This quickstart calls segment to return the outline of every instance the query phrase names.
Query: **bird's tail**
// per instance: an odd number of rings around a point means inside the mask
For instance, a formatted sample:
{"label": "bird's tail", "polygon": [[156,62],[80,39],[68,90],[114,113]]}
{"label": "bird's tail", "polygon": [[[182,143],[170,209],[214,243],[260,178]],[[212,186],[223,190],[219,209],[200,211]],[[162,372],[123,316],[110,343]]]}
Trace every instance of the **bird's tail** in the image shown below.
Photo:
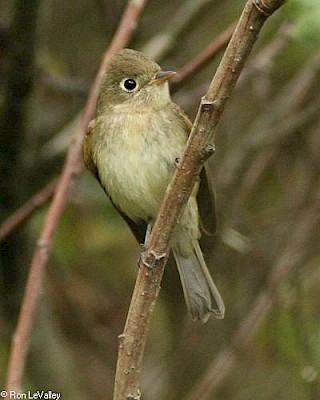
{"label": "bird's tail", "polygon": [[173,252],[178,269],[182,285],[186,303],[194,319],[197,319],[205,323],[213,312],[216,318],[222,319],[224,317],[225,307],[221,296],[211,277],[205,261],[198,241],[193,238],[192,243],[193,251],[187,256],[183,256],[179,250],[178,246],[173,246]]}

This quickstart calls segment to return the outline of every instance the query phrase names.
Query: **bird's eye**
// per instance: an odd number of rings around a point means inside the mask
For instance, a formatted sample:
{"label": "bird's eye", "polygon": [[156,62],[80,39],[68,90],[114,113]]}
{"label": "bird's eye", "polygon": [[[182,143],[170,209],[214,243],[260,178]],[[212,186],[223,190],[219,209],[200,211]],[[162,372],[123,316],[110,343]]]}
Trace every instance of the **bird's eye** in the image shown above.
{"label": "bird's eye", "polygon": [[125,91],[130,92],[134,91],[137,87],[137,83],[134,79],[130,78],[122,81],[121,84],[122,87]]}

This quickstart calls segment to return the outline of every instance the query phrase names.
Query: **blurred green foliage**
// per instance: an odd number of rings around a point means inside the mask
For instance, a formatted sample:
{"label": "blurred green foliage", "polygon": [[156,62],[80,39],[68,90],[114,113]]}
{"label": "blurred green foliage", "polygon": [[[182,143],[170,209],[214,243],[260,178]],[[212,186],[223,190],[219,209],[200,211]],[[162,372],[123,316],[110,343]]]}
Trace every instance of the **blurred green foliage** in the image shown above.
{"label": "blurred green foliage", "polygon": [[320,31],[320,11],[319,2],[316,0],[291,0],[286,7],[286,10],[289,17],[294,19],[296,23],[295,25],[294,32],[295,38],[304,42],[305,43],[311,42],[315,45],[319,45]]}

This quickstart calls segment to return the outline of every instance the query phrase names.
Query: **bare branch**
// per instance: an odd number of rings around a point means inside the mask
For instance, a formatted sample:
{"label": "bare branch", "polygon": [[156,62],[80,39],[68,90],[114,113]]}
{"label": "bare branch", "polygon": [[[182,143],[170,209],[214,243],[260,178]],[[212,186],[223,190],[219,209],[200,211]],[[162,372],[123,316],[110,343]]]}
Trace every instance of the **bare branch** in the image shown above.
{"label": "bare branch", "polygon": [[126,10],[125,10],[114,38],[104,56],[103,60],[88,98],[79,132],[74,138],[69,148],[66,161],[60,178],[58,182],[54,197],[48,212],[45,223],[32,259],[31,267],[26,286],[25,293],[13,342],[9,363],[6,386],[8,393],[12,390],[19,390],[22,385],[22,380],[25,367],[26,356],[28,351],[32,327],[37,305],[40,297],[43,280],[45,273],[45,268],[49,258],[53,241],[64,209],[67,202],[72,182],[82,169],[81,155],[83,138],[86,129],[89,122],[93,117],[95,110],[97,97],[99,92],[102,79],[105,72],[106,66],[109,61],[112,54],[127,44],[137,25],[137,21],[144,7],[146,0],[129,0]]}
{"label": "bare branch", "polygon": [[[237,143],[233,150],[229,151],[229,155],[220,167],[223,172],[223,180],[225,187],[229,187],[235,176],[242,168],[244,162],[253,150],[256,152],[260,149],[273,146],[278,143],[285,140],[298,127],[302,126],[319,113],[319,103],[318,98],[313,95],[315,83],[319,81],[320,63],[320,53],[316,53],[314,57],[302,71],[294,83],[289,83],[272,101],[267,111],[258,120],[253,122],[250,128],[247,132],[237,139]],[[307,100],[312,95],[313,101],[304,106]]]}
{"label": "bare branch", "polygon": [[40,191],[33,196],[22,206],[4,221],[0,227],[0,243],[8,235],[14,231],[21,224],[37,209],[42,206],[45,202],[49,200],[53,194],[56,187],[57,182],[55,181],[51,182]]}
{"label": "bare branch", "polygon": [[[9,233],[13,231],[39,207],[51,197],[55,188],[53,185],[50,189],[46,186],[24,204],[0,226],[0,241],[2,241]],[[223,32],[204,50],[186,65],[177,71],[177,75],[174,79],[175,83],[180,83],[197,70],[227,44],[230,39],[235,27],[235,23],[233,23]],[[52,151],[59,153],[66,151],[71,140],[70,137],[76,125],[80,124],[81,118],[80,113],[51,140],[42,147],[41,154],[42,157],[48,157]],[[196,4],[192,0],[188,6],[184,5],[174,18],[174,23],[170,23],[170,29],[174,28],[175,35],[179,33],[187,25],[188,25],[196,12],[208,3],[208,0],[204,0]],[[161,49],[153,49],[153,38],[143,51],[147,53],[154,52],[154,58],[163,57],[163,52],[169,51],[172,44],[172,32],[159,35],[162,37],[167,35],[170,40],[167,42],[162,42]],[[76,81],[72,82],[59,82],[60,78],[52,77],[48,77],[48,80],[53,79],[57,79],[56,85],[80,85],[78,88],[80,91],[81,82]]]}
{"label": "bare branch", "polygon": [[273,65],[275,60],[284,50],[284,48],[288,46],[293,37],[293,27],[294,25],[292,21],[288,21],[286,20],[280,27],[278,32],[273,41],[260,51],[253,60],[249,64],[243,72],[240,79],[239,83],[243,84],[245,82],[258,72],[268,73]]}
{"label": "bare branch", "polygon": [[177,71],[177,74],[173,81],[176,83],[180,83],[196,71],[218,53],[223,47],[227,45],[234,31],[236,24],[234,21],[232,24],[227,27],[225,31],[224,31],[201,52],[193,59],[191,60],[184,66]]}
{"label": "bare branch", "polygon": [[196,1],[192,0],[187,0],[181,3],[183,4],[176,11],[172,18],[167,21],[165,29],[151,38],[141,50],[144,53],[151,59],[162,60],[172,48],[185,28],[188,27],[197,16],[199,11],[210,3],[212,3],[212,0],[200,0]]}
{"label": "bare branch", "polygon": [[153,269],[149,269],[141,262],[133,295],[123,334],[119,338],[119,349],[114,396],[114,400],[135,399],[140,399],[141,393],[139,389],[143,355],[147,331],[152,311],[160,290],[160,285],[166,261],[169,254],[174,228],[182,213],[198,175],[206,158],[212,154],[214,134],[222,113],[235,85],[243,66],[260,31],[268,16],[283,4],[283,0],[269,0],[259,1],[248,0],[233,36],[207,93],[202,100],[199,109],[185,152],[180,165],[177,169],[168,188],[157,219],[154,225],[149,242],[143,254],[145,262],[149,265],[153,265]]}

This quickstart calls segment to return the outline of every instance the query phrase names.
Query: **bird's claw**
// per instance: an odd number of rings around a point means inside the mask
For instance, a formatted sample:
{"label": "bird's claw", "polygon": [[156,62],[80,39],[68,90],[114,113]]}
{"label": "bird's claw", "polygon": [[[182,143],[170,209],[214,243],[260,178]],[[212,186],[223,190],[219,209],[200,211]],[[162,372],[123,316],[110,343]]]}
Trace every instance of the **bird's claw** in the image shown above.
{"label": "bird's claw", "polygon": [[180,159],[178,156],[176,159],[175,157],[175,160],[174,164],[175,168],[179,169],[180,165]]}
{"label": "bird's claw", "polygon": [[143,250],[140,254],[138,262],[138,266],[144,265],[146,267],[150,269],[154,268],[155,263],[163,258],[167,257],[166,256],[166,253],[163,253],[159,254],[152,250],[151,249],[150,253],[153,257],[151,263],[146,260]]}

